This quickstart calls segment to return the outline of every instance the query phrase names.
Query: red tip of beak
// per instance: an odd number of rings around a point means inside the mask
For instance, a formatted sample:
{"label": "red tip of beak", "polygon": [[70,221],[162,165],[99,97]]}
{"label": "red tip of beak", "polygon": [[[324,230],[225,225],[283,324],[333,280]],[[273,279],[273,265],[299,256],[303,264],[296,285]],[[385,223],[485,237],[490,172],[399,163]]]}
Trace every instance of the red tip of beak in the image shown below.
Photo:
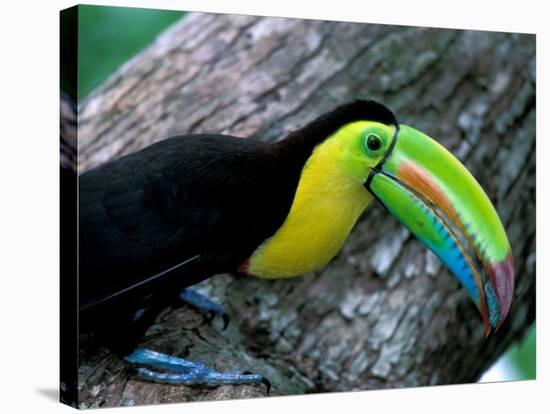
{"label": "red tip of beak", "polygon": [[515,281],[514,262],[511,252],[505,260],[494,264],[488,267],[488,272],[490,280],[495,289],[496,294],[500,305],[500,320],[496,328],[497,330],[506,318],[510,309],[514,293]]}

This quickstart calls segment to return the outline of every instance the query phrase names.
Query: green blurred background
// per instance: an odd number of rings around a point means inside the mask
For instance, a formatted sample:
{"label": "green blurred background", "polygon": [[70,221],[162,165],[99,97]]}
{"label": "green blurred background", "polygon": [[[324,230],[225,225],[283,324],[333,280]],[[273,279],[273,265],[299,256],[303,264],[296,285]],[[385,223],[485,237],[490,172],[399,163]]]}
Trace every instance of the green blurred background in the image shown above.
{"label": "green blurred background", "polygon": [[79,10],[79,91],[81,96],[85,95],[102,82],[110,74],[122,64],[150,43],[160,32],[183,16],[184,12],[147,9],[83,6]]}
{"label": "green blurred background", "polygon": [[[82,99],[121,65],[154,40],[156,36],[170,25],[184,16],[186,12],[148,9],[113,7],[91,6],[83,5],[78,8],[78,87],[78,99]],[[77,94],[71,85],[72,75],[69,67],[61,68],[62,88],[75,99]],[[71,25],[70,18],[66,18],[66,22],[62,22],[62,42],[70,42],[69,33],[77,28]],[[63,36],[64,27],[67,34]]]}
{"label": "green blurred background", "polygon": [[[184,16],[185,12],[130,8],[91,6],[80,6],[78,13],[79,32],[78,43],[78,99],[82,99],[121,65],[154,40],[156,36],[170,25]],[[486,382],[507,380],[534,379],[536,374],[536,357],[535,352],[536,332],[534,324],[521,343],[511,346],[508,350],[483,376],[479,381]],[[61,69],[61,87],[76,99],[76,90],[71,87],[74,74],[71,65],[63,65]],[[72,28],[62,23],[62,32],[71,33]],[[62,41],[71,42],[70,35],[62,36]]]}

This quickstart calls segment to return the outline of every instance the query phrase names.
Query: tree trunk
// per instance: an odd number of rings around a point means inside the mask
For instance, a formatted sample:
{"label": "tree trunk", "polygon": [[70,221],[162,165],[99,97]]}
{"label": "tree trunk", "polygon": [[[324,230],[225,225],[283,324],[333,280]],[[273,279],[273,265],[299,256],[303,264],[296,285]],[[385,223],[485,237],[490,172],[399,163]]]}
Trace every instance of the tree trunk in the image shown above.
{"label": "tree trunk", "polygon": [[[324,270],[293,279],[271,281],[220,275],[200,284],[199,288],[224,305],[232,320],[225,331],[217,321],[210,325],[202,314],[190,308],[165,311],[147,333],[144,344],[153,349],[199,361],[220,370],[248,370],[265,375],[273,384],[272,395],[404,387],[476,381],[510,344],[522,337],[535,318],[535,36],[525,35],[321,21],[190,13],[114,74],[78,106],[79,170],[83,171],[177,133],[212,132],[274,141],[330,109],[356,98],[370,97],[390,106],[400,122],[413,126],[436,138],[462,160],[489,194],[507,230],[516,261],[517,290],[509,318],[497,334],[485,339],[480,316],[457,281],[412,235],[378,205],[371,206],[357,225],[339,255]],[[265,388],[252,386],[194,387],[161,385],[139,381],[118,359],[104,350],[82,353],[79,381],[81,407],[238,398],[265,395]]]}

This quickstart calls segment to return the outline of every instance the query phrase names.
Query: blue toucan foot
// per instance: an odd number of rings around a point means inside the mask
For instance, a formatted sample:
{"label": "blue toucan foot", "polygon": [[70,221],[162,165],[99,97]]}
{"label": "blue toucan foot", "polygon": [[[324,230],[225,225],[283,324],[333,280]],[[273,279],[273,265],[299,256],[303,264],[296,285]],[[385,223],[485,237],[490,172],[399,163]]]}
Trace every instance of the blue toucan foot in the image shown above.
{"label": "blue toucan foot", "polygon": [[181,301],[194,307],[211,315],[211,318],[218,316],[222,318],[224,323],[223,328],[224,330],[226,328],[229,322],[229,316],[225,311],[222,305],[221,305],[195,290],[190,288],[186,288],[180,293],[179,298]]}
{"label": "blue toucan foot", "polygon": [[231,372],[218,372],[211,369],[203,364],[164,354],[144,348],[137,348],[134,352],[124,358],[128,363],[139,365],[145,365],[171,371],[167,372],[154,371],[141,366],[137,368],[137,373],[141,378],[158,383],[178,385],[206,385],[210,386],[248,384],[265,384],[268,395],[271,388],[270,382],[263,376],[246,372],[239,373]]}

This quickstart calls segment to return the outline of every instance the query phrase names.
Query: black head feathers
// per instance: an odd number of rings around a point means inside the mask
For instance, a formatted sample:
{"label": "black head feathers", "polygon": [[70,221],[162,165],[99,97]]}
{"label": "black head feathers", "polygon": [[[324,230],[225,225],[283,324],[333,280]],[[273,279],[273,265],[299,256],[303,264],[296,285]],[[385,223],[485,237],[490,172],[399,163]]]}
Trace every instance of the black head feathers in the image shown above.
{"label": "black head feathers", "polygon": [[348,123],[362,120],[379,122],[388,125],[398,125],[396,117],[387,107],[380,103],[373,100],[358,100],[342,105],[319,117],[305,127],[313,127],[318,123],[326,128],[331,130],[330,135],[340,127]]}
{"label": "black head feathers", "polygon": [[289,134],[284,140],[279,142],[281,149],[285,152],[290,151],[296,156],[303,154],[309,156],[314,147],[328,137],[333,134],[341,127],[349,123],[362,120],[367,121],[374,121],[390,125],[398,126],[398,122],[395,116],[387,107],[382,104],[372,100],[365,100],[361,99],[340,106],[331,111],[320,116],[312,121],[302,128]]}

